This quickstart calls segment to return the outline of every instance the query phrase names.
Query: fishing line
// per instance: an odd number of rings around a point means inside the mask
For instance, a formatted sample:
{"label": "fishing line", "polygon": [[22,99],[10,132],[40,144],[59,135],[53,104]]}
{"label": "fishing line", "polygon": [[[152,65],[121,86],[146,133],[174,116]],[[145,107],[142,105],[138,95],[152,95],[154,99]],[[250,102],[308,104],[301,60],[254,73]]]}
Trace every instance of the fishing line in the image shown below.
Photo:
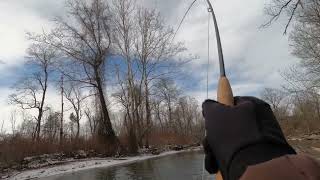
{"label": "fishing line", "polygon": [[[206,84],[207,100],[209,97],[209,74],[210,56],[210,17],[211,19],[210,13],[212,10],[209,6],[208,11],[208,16],[207,39],[207,68],[206,70],[207,75]],[[172,41],[174,40],[186,17],[189,12],[197,0],[194,0],[190,5],[184,15],[181,21],[180,22],[178,27],[175,32],[173,36]],[[205,165],[203,162],[202,171],[201,179],[204,180],[205,170]],[[206,130],[204,130],[205,133],[204,134],[206,138]],[[204,157],[205,159],[205,154]]]}
{"label": "fishing line", "polygon": [[207,41],[208,44],[207,45],[208,50],[207,48],[207,59],[208,57],[207,62],[207,100],[209,97],[209,73],[210,57],[210,13],[208,13],[208,25],[207,34],[208,32],[207,36],[208,40],[207,38],[208,43]]}
{"label": "fishing line", "polygon": [[[207,99],[209,98],[209,73],[210,57],[210,8],[208,8],[208,32],[207,39],[208,37],[207,54],[208,52],[207,56],[208,60],[207,61],[207,79],[206,85]],[[174,40],[184,21],[186,17],[197,0],[194,0],[189,6],[183,17],[180,22],[177,29],[176,30],[172,38],[172,42]]]}
{"label": "fishing line", "polygon": [[[208,15],[207,32],[207,73],[206,71],[207,75],[207,80],[206,84],[207,88],[206,86],[207,90],[206,88],[207,94],[207,100],[209,97],[209,73],[210,57],[210,16],[211,18],[210,13],[208,8]],[[205,163],[203,163],[202,166],[202,175],[201,179],[204,180],[205,170]],[[205,134],[204,132],[204,137],[206,137],[206,130],[204,130]],[[205,160],[205,156],[204,154],[204,158]]]}
{"label": "fishing line", "polygon": [[[210,14],[210,10],[208,7],[208,18],[207,22],[208,20],[207,27],[207,73],[206,71],[207,75],[206,90],[207,92],[207,100],[209,97],[209,73],[210,57],[210,22],[211,18]],[[202,175],[201,179],[204,180],[205,172],[205,163],[203,163],[202,166]],[[204,130],[205,134],[204,132],[204,137],[206,137],[206,130]],[[205,153],[204,155],[204,160],[205,158]]]}
{"label": "fishing line", "polygon": [[181,21],[180,22],[178,27],[175,33],[174,32],[174,37],[173,35],[172,42],[174,40],[177,34],[185,19],[187,15],[197,0],[194,0],[190,5],[184,15]]}

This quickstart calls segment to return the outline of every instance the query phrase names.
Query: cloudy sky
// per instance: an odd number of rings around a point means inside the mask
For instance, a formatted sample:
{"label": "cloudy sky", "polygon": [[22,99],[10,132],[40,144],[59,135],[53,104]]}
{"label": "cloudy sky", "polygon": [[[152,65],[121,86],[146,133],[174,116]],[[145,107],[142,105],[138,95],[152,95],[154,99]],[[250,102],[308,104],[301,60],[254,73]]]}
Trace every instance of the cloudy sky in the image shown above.
{"label": "cloudy sky", "polygon": [[[288,37],[283,35],[285,18],[282,18],[272,26],[266,29],[258,28],[265,22],[267,18],[263,13],[263,9],[268,0],[211,0],[219,23],[227,73],[230,79],[235,95],[259,95],[259,91],[266,87],[280,87],[283,81],[279,72],[297,61],[290,53],[290,48],[288,41]],[[0,120],[5,119],[8,126],[8,121],[12,107],[8,105],[8,96],[12,91],[10,88],[23,73],[23,64],[25,60],[25,51],[28,46],[28,42],[25,38],[25,32],[40,32],[44,29],[46,30],[52,27],[50,21],[53,17],[65,14],[64,4],[64,0],[0,0],[0,115]],[[199,59],[192,61],[184,70],[195,80],[183,82],[183,83],[188,94],[196,98],[200,102],[206,98],[206,78],[207,56],[207,32],[208,14],[205,0],[198,0],[188,15],[177,36],[176,40],[184,42],[190,54],[197,55]],[[158,8],[172,28],[176,28],[184,13],[189,5],[193,0],[137,0],[142,4],[148,7]],[[211,22],[210,41],[211,45],[210,54],[209,76],[210,88],[209,97],[215,98],[216,90],[216,85],[219,72],[218,65],[218,59],[212,23]],[[58,95],[53,88],[49,92],[49,100],[54,105]]]}

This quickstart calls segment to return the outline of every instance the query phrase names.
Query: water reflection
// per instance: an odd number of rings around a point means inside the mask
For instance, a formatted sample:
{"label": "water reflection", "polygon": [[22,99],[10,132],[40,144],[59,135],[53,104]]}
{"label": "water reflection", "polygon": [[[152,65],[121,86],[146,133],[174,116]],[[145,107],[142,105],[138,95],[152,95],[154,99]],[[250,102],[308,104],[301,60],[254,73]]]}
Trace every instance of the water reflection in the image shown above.
{"label": "water reflection", "polygon": [[[129,180],[168,180],[172,179],[176,180],[180,179],[185,180],[202,180],[203,154],[200,152],[192,152],[190,153],[182,153],[156,159],[152,159],[139,162],[127,165],[117,167],[105,168],[99,168],[88,170],[86,170],[74,173],[55,176],[49,177],[43,179],[50,180]],[[205,172],[204,179],[214,179],[206,173]]]}

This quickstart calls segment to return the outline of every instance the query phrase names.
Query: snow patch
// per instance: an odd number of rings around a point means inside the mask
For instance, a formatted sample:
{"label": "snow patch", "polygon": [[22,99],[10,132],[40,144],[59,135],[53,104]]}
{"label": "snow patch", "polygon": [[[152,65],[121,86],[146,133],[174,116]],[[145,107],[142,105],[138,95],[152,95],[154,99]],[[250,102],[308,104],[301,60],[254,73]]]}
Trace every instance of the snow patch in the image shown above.
{"label": "snow patch", "polygon": [[42,168],[34,170],[31,170],[20,172],[13,176],[9,178],[5,178],[5,179],[10,180],[23,180],[41,178],[56,175],[67,173],[71,173],[83,170],[105,167],[110,167],[128,164],[153,158],[163,157],[164,156],[171,155],[184,152],[195,151],[202,149],[198,147],[192,149],[177,151],[170,151],[162,153],[158,155],[142,155],[133,157],[117,158],[95,158],[83,160],[82,161],[72,162],[62,165],[51,167]]}

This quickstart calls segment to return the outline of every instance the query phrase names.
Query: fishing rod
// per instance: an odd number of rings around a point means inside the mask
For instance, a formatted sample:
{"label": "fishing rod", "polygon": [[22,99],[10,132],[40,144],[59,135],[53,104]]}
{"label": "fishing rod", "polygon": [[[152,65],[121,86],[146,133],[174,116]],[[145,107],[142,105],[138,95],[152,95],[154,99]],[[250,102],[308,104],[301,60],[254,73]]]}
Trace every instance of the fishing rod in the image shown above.
{"label": "fishing rod", "polygon": [[[234,105],[234,101],[232,89],[229,81],[226,75],[225,68],[223,53],[218,25],[216,17],[211,3],[210,0],[206,0],[207,3],[209,7],[208,10],[212,15],[215,29],[217,44],[219,60],[220,74],[219,80],[218,80],[217,101],[221,103],[229,106],[233,106]],[[183,22],[191,8],[197,0],[194,0],[191,4],[186,12],[183,17],[173,37],[173,39],[174,39]],[[216,180],[223,180],[222,176],[220,172],[219,171],[216,175]],[[209,46],[208,44],[208,48],[209,50]]]}
{"label": "fishing rod", "polygon": [[[217,43],[218,53],[219,59],[220,75],[218,85],[217,98],[218,102],[229,106],[233,106],[234,105],[234,101],[232,89],[229,81],[226,75],[225,68],[223,53],[221,42],[220,34],[216,17],[211,3],[210,0],[206,0],[209,6],[208,11],[211,12],[213,18],[215,30],[216,37]],[[223,178],[220,171],[216,175],[216,180],[223,180]]]}
{"label": "fishing rod", "polygon": [[[232,106],[234,103],[232,90],[228,79],[226,76],[224,60],[223,53],[218,25],[216,17],[211,3],[210,0],[205,0],[209,6],[208,11],[211,12],[213,19],[216,35],[217,45],[218,49],[219,61],[220,72],[220,76],[218,84],[217,98],[218,102],[219,102],[226,105]],[[173,36],[172,41],[174,40],[178,32],[182,25],[182,24],[190,10],[197,0],[194,0],[190,5],[188,8],[179,24],[177,29]]]}
{"label": "fishing rod", "polygon": [[232,89],[230,85],[229,81],[226,75],[225,68],[223,53],[222,48],[220,35],[217,21],[212,5],[210,1],[211,0],[206,0],[209,6],[208,11],[211,12],[213,19],[216,35],[217,44],[219,60],[220,74],[220,76],[218,84],[217,98],[218,102],[219,102],[226,105],[233,106],[234,104],[233,94]]}

